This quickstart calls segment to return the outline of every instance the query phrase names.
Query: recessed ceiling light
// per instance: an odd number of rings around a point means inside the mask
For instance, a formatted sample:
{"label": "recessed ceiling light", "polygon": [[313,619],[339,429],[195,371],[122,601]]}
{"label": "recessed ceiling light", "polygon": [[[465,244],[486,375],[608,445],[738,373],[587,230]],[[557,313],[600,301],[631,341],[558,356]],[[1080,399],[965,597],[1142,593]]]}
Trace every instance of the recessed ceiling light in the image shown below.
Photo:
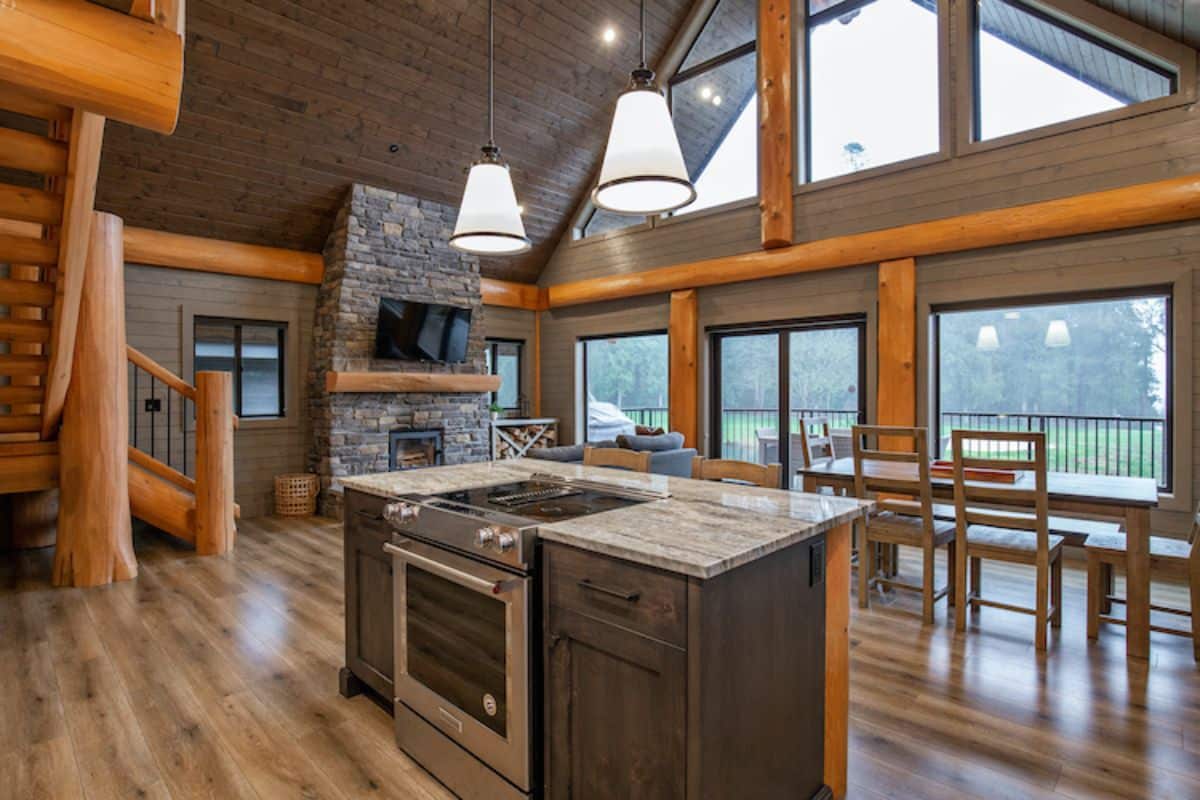
{"label": "recessed ceiling light", "polygon": [[614,27],[610,26],[603,31],[602,36],[603,41],[607,44],[613,44],[618,36]]}
{"label": "recessed ceiling light", "polygon": [[517,208],[518,214],[524,214],[525,210],[525,208],[522,204],[518,204]]}
{"label": "recessed ceiling light", "polygon": [[712,102],[714,106],[720,106],[722,102],[722,99],[720,95],[716,95],[712,98]]}
{"label": "recessed ceiling light", "polygon": [[711,87],[705,86],[700,89],[700,94],[703,99],[707,100],[711,98],[713,94]]}

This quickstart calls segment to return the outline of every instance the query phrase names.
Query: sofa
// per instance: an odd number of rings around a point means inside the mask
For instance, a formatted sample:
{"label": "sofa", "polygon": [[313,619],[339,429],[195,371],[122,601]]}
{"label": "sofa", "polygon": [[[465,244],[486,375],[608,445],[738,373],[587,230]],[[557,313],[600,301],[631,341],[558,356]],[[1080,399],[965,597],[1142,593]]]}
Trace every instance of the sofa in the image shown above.
{"label": "sofa", "polygon": [[618,447],[638,451],[651,451],[651,473],[680,477],[691,477],[693,458],[698,454],[694,448],[683,448],[684,438],[678,431],[657,435],[620,435],[613,441],[590,442],[586,444],[532,449],[527,453],[528,458],[565,463],[582,463],[585,447],[606,448]]}

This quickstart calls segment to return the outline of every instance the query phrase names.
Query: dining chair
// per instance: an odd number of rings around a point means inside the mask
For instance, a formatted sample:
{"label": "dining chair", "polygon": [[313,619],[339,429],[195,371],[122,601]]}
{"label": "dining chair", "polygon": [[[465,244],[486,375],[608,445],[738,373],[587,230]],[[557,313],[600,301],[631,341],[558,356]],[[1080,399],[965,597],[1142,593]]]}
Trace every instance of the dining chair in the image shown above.
{"label": "dining chair", "polygon": [[[984,606],[1033,615],[1035,619],[1035,643],[1037,651],[1045,651],[1047,644],[1047,626],[1061,627],[1063,537],[1049,532],[1045,433],[953,430],[952,437],[956,531],[957,585],[956,630],[965,631],[967,609]],[[981,570],[984,559],[1034,566],[1036,573],[1035,603],[1032,608],[984,598],[982,594]],[[966,479],[967,471],[973,469],[1012,470],[1032,474],[1032,488],[1027,480],[1018,480],[1016,485]],[[1024,458],[1002,459],[969,455],[968,442],[986,442],[988,451],[1026,453]]]}
{"label": "dining chair", "polygon": [[791,434],[791,444],[792,466],[797,469],[801,466],[811,469],[814,459],[832,459],[837,457],[828,417],[811,417],[800,420],[799,432]]}
{"label": "dining chair", "polygon": [[[1182,578],[1190,588],[1190,610],[1150,603],[1150,608],[1155,611],[1190,617],[1191,630],[1164,626],[1151,625],[1151,630],[1175,635],[1192,636],[1194,659],[1200,663],[1200,504],[1193,515],[1191,532],[1187,541],[1163,537],[1150,537],[1150,565],[1152,573]],[[1111,604],[1116,603],[1125,604],[1126,599],[1115,594],[1114,585],[1114,568],[1126,564],[1126,536],[1119,533],[1089,535],[1085,545],[1087,556],[1087,635],[1090,640],[1098,638],[1100,622],[1125,625],[1125,620],[1111,616]]]}
{"label": "dining chair", "polygon": [[652,453],[648,451],[637,451],[613,447],[596,448],[592,447],[584,447],[584,466],[610,467],[645,473],[650,471]]}
{"label": "dining chair", "polygon": [[[922,616],[926,624],[933,623],[935,603],[943,597],[953,597],[955,582],[955,524],[934,518],[926,428],[886,426],[853,426],[851,435],[854,466],[856,496],[862,499],[875,495],[877,509],[867,517],[859,546],[858,596],[860,608],[868,608],[871,587],[878,585],[918,592],[922,595]],[[903,545],[919,549],[923,559],[921,582],[914,585],[877,569],[875,544],[889,547]],[[939,588],[935,586],[935,552],[941,546],[947,547],[948,576],[946,584]],[[909,445],[909,450],[883,450],[867,448],[864,439],[886,437],[892,446]]]}
{"label": "dining chair", "polygon": [[709,459],[699,456],[693,457],[692,474],[693,479],[716,481],[729,481],[755,485],[765,488],[780,488],[780,482],[782,466],[778,463],[763,465],[745,461],[726,459]]}

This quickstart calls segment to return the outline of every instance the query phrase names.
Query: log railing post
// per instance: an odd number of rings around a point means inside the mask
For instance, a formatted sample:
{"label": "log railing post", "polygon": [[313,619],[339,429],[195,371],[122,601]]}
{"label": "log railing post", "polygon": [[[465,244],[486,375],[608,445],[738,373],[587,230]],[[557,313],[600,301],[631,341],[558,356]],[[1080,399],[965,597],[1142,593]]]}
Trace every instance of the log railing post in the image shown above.
{"label": "log railing post", "polygon": [[233,471],[234,467],[233,450],[234,421],[231,372],[196,372],[196,480],[195,545],[199,555],[221,554],[232,550],[236,533]]}
{"label": "log railing post", "polygon": [[123,234],[121,218],[96,212],[91,225],[69,390],[66,395],[60,437],[60,512],[52,581],[58,586],[93,586],[136,577],[137,567],[132,544],[127,455],[129,412],[127,388]]}

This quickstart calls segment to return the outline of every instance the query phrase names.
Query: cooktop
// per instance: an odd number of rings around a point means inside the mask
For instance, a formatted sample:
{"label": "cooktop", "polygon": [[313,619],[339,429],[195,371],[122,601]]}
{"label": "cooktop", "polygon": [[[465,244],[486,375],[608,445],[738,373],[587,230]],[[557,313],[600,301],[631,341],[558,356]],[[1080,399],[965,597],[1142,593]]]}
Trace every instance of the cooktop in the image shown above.
{"label": "cooktop", "polygon": [[642,492],[620,490],[589,483],[560,481],[535,478],[498,485],[479,487],[431,495],[435,498],[478,509],[498,511],[540,522],[547,522],[568,519],[636,505],[666,496]]}

